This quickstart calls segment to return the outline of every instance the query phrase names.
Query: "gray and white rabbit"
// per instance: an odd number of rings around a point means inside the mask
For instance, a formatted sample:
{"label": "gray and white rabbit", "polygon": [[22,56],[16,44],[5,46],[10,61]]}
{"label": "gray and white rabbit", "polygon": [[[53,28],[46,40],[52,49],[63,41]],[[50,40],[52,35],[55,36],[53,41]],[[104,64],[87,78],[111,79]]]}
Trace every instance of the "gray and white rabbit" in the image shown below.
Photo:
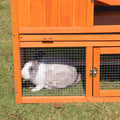
{"label": "gray and white rabbit", "polygon": [[30,61],[26,63],[25,64],[21,71],[21,74],[22,78],[29,80],[34,84],[37,86],[33,88],[32,91],[38,91],[44,88],[48,89],[59,88],[67,88],[65,87],[70,86],[77,85],[81,79],[81,75],[79,74],[78,76],[76,68],[72,66],[63,64],[56,64],[54,63],[52,64],[39,62],[34,60],[32,61]]}

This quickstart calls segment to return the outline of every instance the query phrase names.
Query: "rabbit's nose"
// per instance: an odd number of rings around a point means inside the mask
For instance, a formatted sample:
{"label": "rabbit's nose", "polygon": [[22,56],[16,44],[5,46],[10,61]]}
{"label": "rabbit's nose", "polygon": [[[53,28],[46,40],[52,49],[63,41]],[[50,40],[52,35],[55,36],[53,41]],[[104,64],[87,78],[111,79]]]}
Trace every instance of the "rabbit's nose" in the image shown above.
{"label": "rabbit's nose", "polygon": [[26,75],[22,75],[22,78],[26,77],[24,76]]}

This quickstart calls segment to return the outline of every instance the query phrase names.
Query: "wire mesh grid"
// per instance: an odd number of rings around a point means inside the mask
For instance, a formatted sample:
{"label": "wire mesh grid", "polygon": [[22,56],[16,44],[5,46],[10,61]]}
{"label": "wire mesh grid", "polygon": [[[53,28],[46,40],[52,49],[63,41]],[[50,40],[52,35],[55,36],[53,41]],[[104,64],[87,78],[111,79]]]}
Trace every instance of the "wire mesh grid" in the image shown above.
{"label": "wire mesh grid", "polygon": [[[26,80],[25,77],[22,76],[22,95],[25,96],[85,96],[86,77],[86,48],[82,47],[76,48],[78,47],[72,48],[74,47],[68,48],[61,48],[63,47],[57,48],[49,48],[45,47],[47,48],[22,48],[20,49],[21,61],[21,74],[23,70],[28,62],[32,61],[32,64],[37,61],[37,66],[35,65],[36,69],[37,68],[34,73],[32,80],[30,78]],[[37,85],[33,81],[35,80],[35,76],[39,82],[42,79],[38,77],[38,72],[40,75],[41,73],[43,77],[42,81],[48,81],[39,83],[43,85],[43,87],[41,90],[35,91],[33,92]],[[29,67],[29,73],[32,72]],[[45,67],[37,67],[40,66],[42,65]]]}
{"label": "wire mesh grid", "polygon": [[108,90],[115,89],[120,89],[120,54],[104,54],[106,55],[101,55],[100,58],[100,62],[101,60],[100,65],[100,89],[110,89]]}

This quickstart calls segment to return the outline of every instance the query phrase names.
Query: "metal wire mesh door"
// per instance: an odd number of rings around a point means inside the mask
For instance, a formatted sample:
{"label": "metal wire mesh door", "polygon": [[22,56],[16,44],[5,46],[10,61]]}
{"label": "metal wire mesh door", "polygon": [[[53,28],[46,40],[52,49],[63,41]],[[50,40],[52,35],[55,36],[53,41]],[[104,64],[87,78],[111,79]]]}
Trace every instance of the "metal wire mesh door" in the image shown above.
{"label": "metal wire mesh door", "polygon": [[[46,66],[45,70],[42,70],[47,74],[44,74],[45,78],[46,79],[50,82],[46,83],[49,87],[49,88],[44,86],[41,90],[33,92],[32,89],[36,87],[36,84],[33,83],[32,80],[28,79],[27,80],[23,77],[21,81],[22,83],[22,95],[25,96],[85,96],[86,87],[85,89],[86,83],[86,48],[82,47],[76,48],[78,47],[66,48],[61,48],[63,47],[57,48],[49,48],[45,47],[47,48],[22,48],[20,49],[21,61],[21,69],[22,71],[26,64],[26,63],[30,62],[34,62],[36,61],[40,64],[36,64],[39,66],[36,66],[37,68],[42,64]],[[58,81],[61,80],[61,76],[63,79],[66,75],[67,76],[62,82],[61,84],[57,84]],[[38,70],[38,68],[34,74],[37,75]],[[75,79],[74,82],[72,82],[70,81],[74,79]],[[71,68],[74,71],[70,72]],[[51,83],[54,86],[50,87]],[[61,87],[66,84],[68,84],[64,87]],[[55,80],[58,80],[56,83]],[[64,74],[60,74],[61,72]],[[29,71],[30,73],[30,68]],[[49,71],[44,71],[47,70]],[[59,76],[58,78],[56,77]],[[57,72],[57,76],[56,74]],[[68,72],[68,76],[67,74]],[[76,81],[77,79],[77,83]]]}
{"label": "metal wire mesh door", "polygon": [[120,89],[120,54],[103,54],[105,55],[100,55],[100,89],[103,90],[113,90]]}
{"label": "metal wire mesh door", "polygon": [[94,89],[93,92],[94,96],[120,96],[120,48],[118,47],[110,47],[106,48],[108,47],[104,48],[94,48],[94,68],[95,66],[98,70],[98,72],[95,77],[95,74],[93,80],[93,85]]}

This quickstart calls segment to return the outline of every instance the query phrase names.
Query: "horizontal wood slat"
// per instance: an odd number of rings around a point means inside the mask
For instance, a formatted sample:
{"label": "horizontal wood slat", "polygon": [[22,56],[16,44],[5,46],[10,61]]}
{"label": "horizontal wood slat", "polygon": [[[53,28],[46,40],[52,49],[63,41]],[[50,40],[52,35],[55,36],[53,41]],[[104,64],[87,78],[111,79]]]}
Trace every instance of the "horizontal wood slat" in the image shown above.
{"label": "horizontal wood slat", "polygon": [[63,97],[65,96],[61,96],[59,97],[22,97],[22,103],[62,103],[77,102],[105,102],[103,103],[112,102],[120,102],[120,97],[87,97],[81,96],[83,97],[79,96],[75,97],[77,96],[69,96]]}
{"label": "horizontal wood slat", "polygon": [[120,34],[120,25],[106,25],[108,26],[104,25],[99,25],[101,26],[97,25],[99,26],[87,27],[63,27],[59,28],[55,27],[51,27],[47,28],[49,27],[44,28],[36,27],[22,27],[19,29],[19,33],[22,34],[32,34],[30,33],[35,34],[50,33],[117,33],[119,32]]}
{"label": "horizontal wood slat", "polygon": [[120,54],[120,47],[107,47],[105,48],[100,48],[100,54]]}
{"label": "horizontal wood slat", "polygon": [[25,48],[30,47],[78,47],[93,46],[116,46],[120,45],[120,42],[113,42],[115,41],[107,42],[95,41],[97,42],[93,41],[93,42],[86,41],[88,42],[84,41],[86,42],[80,41],[82,42],[20,42],[20,47],[27,47]]}
{"label": "horizontal wood slat", "polygon": [[20,35],[20,41],[66,41],[70,40],[68,41],[85,40],[83,41],[87,40],[91,41],[96,40],[94,41],[101,40],[110,40],[108,41],[113,40],[120,40],[120,34],[99,34],[93,35],[89,34],[91,35]]}
{"label": "horizontal wood slat", "polygon": [[112,97],[119,96],[120,96],[120,90],[100,90],[100,96],[107,96],[111,97],[114,96]]}

